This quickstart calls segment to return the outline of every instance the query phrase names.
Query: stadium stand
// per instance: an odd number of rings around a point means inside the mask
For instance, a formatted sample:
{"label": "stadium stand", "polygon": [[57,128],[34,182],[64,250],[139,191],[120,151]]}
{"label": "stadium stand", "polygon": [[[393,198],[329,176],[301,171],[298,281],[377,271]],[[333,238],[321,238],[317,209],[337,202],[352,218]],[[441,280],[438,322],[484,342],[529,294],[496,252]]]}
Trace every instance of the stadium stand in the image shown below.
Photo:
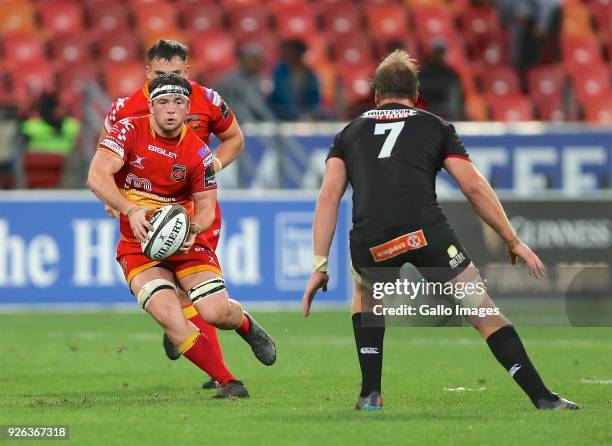
{"label": "stadium stand", "polygon": [[[235,66],[236,44],[258,43],[265,53],[265,73],[269,73],[278,57],[277,46],[281,38],[302,38],[310,48],[306,58],[316,71],[325,74],[325,88],[331,91],[330,80],[345,88],[345,99],[362,101],[361,94],[348,93],[347,79],[364,77],[362,73],[392,48],[403,47],[416,57],[422,59],[427,57],[434,39],[444,38],[447,42],[447,61],[460,74],[466,99],[466,116],[492,117],[482,112],[498,105],[488,103],[483,107],[475,104],[493,100],[508,88],[508,94],[519,95],[530,102],[537,118],[547,120],[586,118],[587,101],[610,96],[610,62],[612,58],[612,3],[607,0],[574,0],[564,2],[561,43],[562,65],[551,63],[530,69],[524,79],[520,73],[511,74],[510,41],[507,30],[501,25],[497,9],[486,2],[431,0],[382,1],[376,0],[132,0],[125,2],[114,0],[5,0],[0,3],[0,32],[5,62],[2,71],[21,88],[34,91],[47,83],[49,77],[66,82],[66,64],[76,66],[92,80],[104,78],[112,92],[124,91],[123,87],[111,86],[108,80],[119,77],[110,73],[107,67],[141,62],[144,47],[159,37],[175,36],[187,41],[193,50],[194,74],[214,83]],[[574,95],[580,103],[577,115],[563,109],[568,94]],[[35,77],[26,66],[41,65],[41,74]],[[15,100],[3,94],[0,104]],[[32,79],[36,85],[31,89],[23,79]],[[504,77],[493,82],[490,78],[502,72]],[[341,111],[336,111],[335,118],[347,118]],[[27,99],[15,105],[27,108]],[[537,88],[543,85],[550,90],[548,94]],[[553,76],[547,81],[536,76]],[[563,69],[569,76],[559,74]]]}

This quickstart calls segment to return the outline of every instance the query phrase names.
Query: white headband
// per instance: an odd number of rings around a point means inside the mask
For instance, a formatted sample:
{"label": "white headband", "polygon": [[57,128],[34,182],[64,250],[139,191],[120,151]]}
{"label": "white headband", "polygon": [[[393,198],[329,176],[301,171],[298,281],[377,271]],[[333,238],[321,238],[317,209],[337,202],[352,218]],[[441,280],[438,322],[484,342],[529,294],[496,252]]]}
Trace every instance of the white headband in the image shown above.
{"label": "white headband", "polygon": [[150,93],[150,97],[151,101],[152,101],[162,96],[171,95],[180,95],[185,97],[189,100],[189,91],[185,88],[179,85],[163,85],[158,87]]}

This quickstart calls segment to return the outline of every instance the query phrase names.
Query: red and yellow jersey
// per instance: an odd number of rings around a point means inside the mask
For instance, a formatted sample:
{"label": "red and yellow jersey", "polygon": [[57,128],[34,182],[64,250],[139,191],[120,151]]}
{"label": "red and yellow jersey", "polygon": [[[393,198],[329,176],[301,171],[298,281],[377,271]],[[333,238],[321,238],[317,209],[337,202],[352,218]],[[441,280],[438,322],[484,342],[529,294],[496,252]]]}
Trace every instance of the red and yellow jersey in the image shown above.
{"label": "red and yellow jersey", "polygon": [[[199,138],[207,144],[210,144],[210,137],[211,133],[218,135],[228,130],[235,118],[232,112],[217,92],[212,89],[204,87],[194,81],[189,81],[192,87],[192,93],[190,97],[190,111],[187,116],[186,121]],[[112,126],[122,119],[130,117],[137,117],[149,114],[148,102],[149,98],[149,81],[142,88],[129,97],[119,98],[112,104],[111,109],[104,121],[105,128],[108,133]]]}
{"label": "red and yellow jersey", "polygon": [[[121,119],[113,126],[98,148],[119,157],[124,163],[123,168],[115,174],[115,181],[122,180],[124,184],[117,186],[126,198],[135,204],[157,208],[170,204],[180,204],[185,207],[191,217],[194,211],[193,193],[200,192],[217,188],[214,172],[212,153],[206,144],[188,127],[184,125],[181,134],[175,138],[167,139],[155,133],[151,125],[151,115],[141,117]],[[128,218],[122,215],[120,219],[120,229],[122,237],[131,241],[135,240]]]}

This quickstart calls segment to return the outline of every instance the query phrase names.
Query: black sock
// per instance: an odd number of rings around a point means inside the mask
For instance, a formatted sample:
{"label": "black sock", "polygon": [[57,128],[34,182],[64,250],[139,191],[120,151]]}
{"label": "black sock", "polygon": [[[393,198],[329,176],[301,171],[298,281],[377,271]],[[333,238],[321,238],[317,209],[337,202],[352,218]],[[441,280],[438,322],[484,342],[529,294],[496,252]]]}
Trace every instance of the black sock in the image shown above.
{"label": "black sock", "polygon": [[555,400],[557,397],[551,393],[544,383],[530,360],[518,335],[513,326],[507,325],[490,335],[486,341],[495,357],[510,374],[521,388],[527,394],[534,404],[541,398]]}
{"label": "black sock", "polygon": [[357,350],[362,376],[362,381],[361,396],[367,396],[370,392],[375,391],[381,392],[381,382],[383,355],[383,345],[385,329],[385,321],[383,315],[378,316],[371,313],[357,313],[352,316],[353,326]]}

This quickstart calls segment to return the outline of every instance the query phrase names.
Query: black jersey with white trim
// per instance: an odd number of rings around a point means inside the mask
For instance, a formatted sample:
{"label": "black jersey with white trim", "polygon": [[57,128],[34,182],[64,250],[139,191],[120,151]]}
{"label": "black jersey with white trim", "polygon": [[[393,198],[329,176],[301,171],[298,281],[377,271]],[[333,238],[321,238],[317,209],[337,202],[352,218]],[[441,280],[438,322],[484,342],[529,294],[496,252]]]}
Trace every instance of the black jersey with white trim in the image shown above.
{"label": "black jersey with white trim", "polygon": [[410,226],[429,225],[446,219],[438,203],[435,188],[436,176],[446,157],[458,157],[469,160],[468,154],[453,125],[426,111],[400,104],[392,103],[364,113],[350,123],[336,136],[327,158],[338,157],[344,160],[349,181],[353,189],[353,227],[350,237],[364,241],[383,231],[400,226]]}

